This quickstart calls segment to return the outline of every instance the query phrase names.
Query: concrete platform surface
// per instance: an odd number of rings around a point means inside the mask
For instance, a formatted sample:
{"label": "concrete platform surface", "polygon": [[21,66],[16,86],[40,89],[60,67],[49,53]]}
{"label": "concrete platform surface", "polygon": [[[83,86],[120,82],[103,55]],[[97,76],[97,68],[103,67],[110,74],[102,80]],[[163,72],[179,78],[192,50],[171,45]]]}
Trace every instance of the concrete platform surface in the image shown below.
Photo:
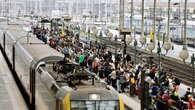
{"label": "concrete platform surface", "polygon": [[9,72],[9,68],[7,66],[6,61],[5,61],[3,56],[1,52],[0,53],[0,63],[1,61],[0,66],[0,110],[27,110],[27,107],[24,101],[22,96],[19,91],[10,71]]}
{"label": "concrete platform surface", "polygon": [[132,110],[141,110],[140,102],[136,100],[138,99],[131,97],[130,97],[123,93],[121,94],[119,94],[122,98],[126,106],[130,107]]}
{"label": "concrete platform surface", "polygon": [[125,93],[118,93],[118,91],[117,91],[111,86],[107,86],[109,89],[114,91],[118,94],[120,95],[118,96],[122,96],[121,97],[124,102],[126,110],[130,110],[128,109],[133,110],[141,110],[141,105],[139,100],[135,97],[130,97]]}

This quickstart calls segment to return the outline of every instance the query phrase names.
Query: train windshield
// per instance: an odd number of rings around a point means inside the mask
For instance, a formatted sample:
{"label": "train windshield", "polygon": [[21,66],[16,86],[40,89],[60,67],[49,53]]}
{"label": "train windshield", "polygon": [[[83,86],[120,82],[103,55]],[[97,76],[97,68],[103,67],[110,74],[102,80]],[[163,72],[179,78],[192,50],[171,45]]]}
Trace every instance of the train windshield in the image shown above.
{"label": "train windshield", "polygon": [[119,102],[117,101],[103,101],[99,100],[101,101],[71,101],[71,110],[120,110],[119,107]]}

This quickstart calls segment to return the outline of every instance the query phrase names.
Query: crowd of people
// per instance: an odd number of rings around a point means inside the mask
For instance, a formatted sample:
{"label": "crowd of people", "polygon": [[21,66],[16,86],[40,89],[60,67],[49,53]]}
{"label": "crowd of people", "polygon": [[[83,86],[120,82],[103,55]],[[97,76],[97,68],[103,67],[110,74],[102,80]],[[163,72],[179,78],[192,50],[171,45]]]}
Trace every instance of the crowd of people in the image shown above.
{"label": "crowd of people", "polygon": [[[152,100],[147,100],[149,103],[149,108],[156,108],[159,110],[166,110],[166,107],[172,107],[176,109],[182,110],[187,109],[195,109],[195,102],[191,92],[189,88],[187,90],[185,96],[180,96],[178,92],[180,88],[180,83],[181,83],[179,79],[173,76],[171,72],[164,72],[162,68],[159,71],[159,65],[151,63],[147,63],[147,59],[145,58],[140,59],[140,63],[134,63],[134,61],[129,54],[122,55],[121,50],[116,50],[119,51],[115,54],[110,51],[104,44],[100,44],[96,42],[91,43],[87,45],[86,41],[81,41],[79,38],[79,34],[74,32],[59,30],[53,30],[49,31],[48,29],[35,29],[34,34],[35,32],[35,36],[58,51],[63,53],[65,58],[66,57],[77,62],[84,68],[88,69],[88,70],[97,74],[101,80],[104,80],[107,84],[111,86],[121,93],[130,93],[131,96],[141,96],[141,94],[149,94],[148,97]],[[148,87],[143,90],[142,87],[148,85]]]}

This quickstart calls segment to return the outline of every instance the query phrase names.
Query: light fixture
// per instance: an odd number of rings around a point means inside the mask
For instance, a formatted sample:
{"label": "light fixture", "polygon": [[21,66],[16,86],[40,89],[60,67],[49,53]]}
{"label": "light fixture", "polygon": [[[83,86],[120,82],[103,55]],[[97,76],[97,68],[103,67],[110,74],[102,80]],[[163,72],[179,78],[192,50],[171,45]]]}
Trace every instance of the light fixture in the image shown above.
{"label": "light fixture", "polygon": [[133,35],[133,30],[134,32],[133,25],[133,11],[134,13],[133,4],[133,0],[131,0],[131,14],[130,21],[131,19],[130,24],[131,28],[130,26],[131,32],[129,38],[128,36],[126,40],[128,45],[129,44],[132,42],[133,38],[132,39]]}
{"label": "light fixture", "polygon": [[98,30],[93,30],[93,35],[94,33],[97,37]]}
{"label": "light fixture", "polygon": [[146,38],[142,37],[141,36],[139,40],[142,45],[144,45],[146,41]]}
{"label": "light fixture", "polygon": [[140,40],[139,40],[142,46],[145,44],[146,40],[144,37],[144,0],[142,0],[142,25],[141,23],[142,26],[141,31],[141,35]]}
{"label": "light fixture", "polygon": [[152,42],[151,41],[148,45],[148,49],[152,52],[155,48],[155,44]]}
{"label": "light fixture", "polygon": [[103,37],[103,35],[102,31],[100,31],[99,36],[102,37]]}
{"label": "light fixture", "polygon": [[93,26],[92,28],[93,34],[97,35],[98,31],[96,27],[97,26]]}
{"label": "light fixture", "polygon": [[113,36],[114,35],[110,32],[108,32],[107,37],[111,39]]}
{"label": "light fixture", "polygon": [[90,35],[91,31],[91,28],[92,27],[88,26],[88,31],[87,31]]}
{"label": "light fixture", "polygon": [[109,32],[109,29],[107,28],[105,28],[104,32],[107,36]]}
{"label": "light fixture", "polygon": [[154,0],[154,4],[153,13],[153,40],[152,38],[153,42],[152,40],[148,45],[148,49],[152,52],[155,48],[155,46],[156,40],[155,42],[156,38],[155,39],[156,35],[155,37],[156,33],[155,35],[156,31],[156,0]]}
{"label": "light fixture", "polygon": [[166,51],[166,52],[171,49],[171,42],[165,42],[163,46],[163,47]]}
{"label": "light fixture", "polygon": [[82,27],[82,31],[85,32],[86,32],[86,25],[83,24]]}
{"label": "light fixture", "polygon": [[128,36],[127,36],[126,40],[127,44],[130,44],[133,40],[133,39],[130,35]]}
{"label": "light fixture", "polygon": [[89,100],[100,100],[100,95],[98,94],[89,94]]}
{"label": "light fixture", "polygon": [[179,52],[179,57],[184,61],[189,57],[189,53],[187,49],[187,48],[184,47],[180,53]]}
{"label": "light fixture", "polygon": [[168,17],[167,30],[167,36],[166,41],[163,46],[163,47],[166,51],[167,53],[171,48],[171,42],[169,37],[170,27],[170,4],[171,0],[169,0],[168,3]]}
{"label": "light fixture", "polygon": [[93,26],[92,29],[92,31],[97,30],[96,26]]}
{"label": "light fixture", "polygon": [[187,49],[186,36],[186,30],[187,20],[186,16],[187,18],[187,9],[186,11],[187,7],[187,0],[185,0],[185,4],[184,17],[184,43],[182,51],[179,53],[179,57],[184,61],[189,57],[189,53]]}

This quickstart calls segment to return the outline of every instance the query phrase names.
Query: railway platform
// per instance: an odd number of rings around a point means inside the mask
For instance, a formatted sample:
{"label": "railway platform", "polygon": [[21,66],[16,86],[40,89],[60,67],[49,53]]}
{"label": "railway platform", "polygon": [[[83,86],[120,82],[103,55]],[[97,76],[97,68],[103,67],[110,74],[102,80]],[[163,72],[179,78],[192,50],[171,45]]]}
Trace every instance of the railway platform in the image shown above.
{"label": "railway platform", "polygon": [[82,0],[49,0],[23,0],[18,2],[17,0],[0,0],[0,98],[0,110],[194,110],[195,108],[195,10],[195,0],[177,0],[173,1],[169,0],[152,0],[148,1],[140,0]]}
{"label": "railway platform", "polygon": [[[39,82],[37,84],[38,86],[37,87],[38,93],[36,97],[38,97],[37,99],[37,103],[41,104],[40,105],[39,107],[38,105],[38,110],[40,109],[40,110],[44,109],[45,110],[49,109],[53,110],[51,109],[55,106],[52,106],[53,102],[55,102],[54,96],[51,95],[49,90],[47,90],[42,83],[43,82],[40,82],[39,78],[35,79],[38,80],[35,82]],[[122,98],[124,102],[127,109],[127,110],[131,109],[136,110],[140,110],[140,102],[135,98],[130,97],[126,94],[128,93],[121,93],[123,94],[119,94]],[[19,38],[20,36],[25,35],[25,32],[22,32],[18,33],[18,30],[11,30],[12,32],[12,34],[14,34],[16,38]],[[40,44],[42,43],[37,43]],[[18,27],[17,29],[19,29]],[[42,51],[41,49],[40,51]]]}
{"label": "railway platform", "polygon": [[0,67],[0,110],[27,110],[27,107],[20,92],[19,91],[19,90],[8,67],[6,64],[6,62],[1,52],[0,53],[0,62],[1,60]]}
{"label": "railway platform", "polygon": [[[52,94],[42,83],[39,78],[39,76],[37,76],[36,80],[37,84],[35,85],[37,85],[36,89],[38,90],[37,93],[36,97],[38,97],[37,100],[37,105],[38,103],[37,108],[39,110],[51,110],[55,108],[54,104],[55,102],[54,96]],[[116,91],[121,97],[124,101],[125,105],[125,110],[138,110],[140,109],[140,105],[139,101],[136,101],[132,98],[125,94],[120,94]],[[10,29],[11,34],[14,34],[16,38],[17,38],[23,34],[23,35],[26,34],[23,30],[21,33],[17,33],[19,32],[17,31],[21,29],[16,27],[18,26],[13,26],[11,30]],[[19,62],[16,63],[19,65],[21,64],[18,64]],[[26,107],[24,110],[27,109]],[[21,110],[23,109],[18,109]],[[24,104],[24,101],[23,102]],[[130,102],[132,103],[129,103]]]}
{"label": "railway platform", "polygon": [[122,98],[125,104],[126,108],[128,108],[134,110],[140,110],[141,109],[140,104],[141,106],[139,99],[138,101],[137,97],[129,97],[127,94],[123,93],[119,95],[122,97]]}
{"label": "railway platform", "polygon": [[119,94],[119,96],[123,99],[125,106],[126,109],[129,110],[140,110],[141,109],[140,104],[141,106],[140,101],[135,95],[135,97],[131,97],[127,94],[129,93],[120,93],[113,88],[112,86],[108,86],[109,88]]}

